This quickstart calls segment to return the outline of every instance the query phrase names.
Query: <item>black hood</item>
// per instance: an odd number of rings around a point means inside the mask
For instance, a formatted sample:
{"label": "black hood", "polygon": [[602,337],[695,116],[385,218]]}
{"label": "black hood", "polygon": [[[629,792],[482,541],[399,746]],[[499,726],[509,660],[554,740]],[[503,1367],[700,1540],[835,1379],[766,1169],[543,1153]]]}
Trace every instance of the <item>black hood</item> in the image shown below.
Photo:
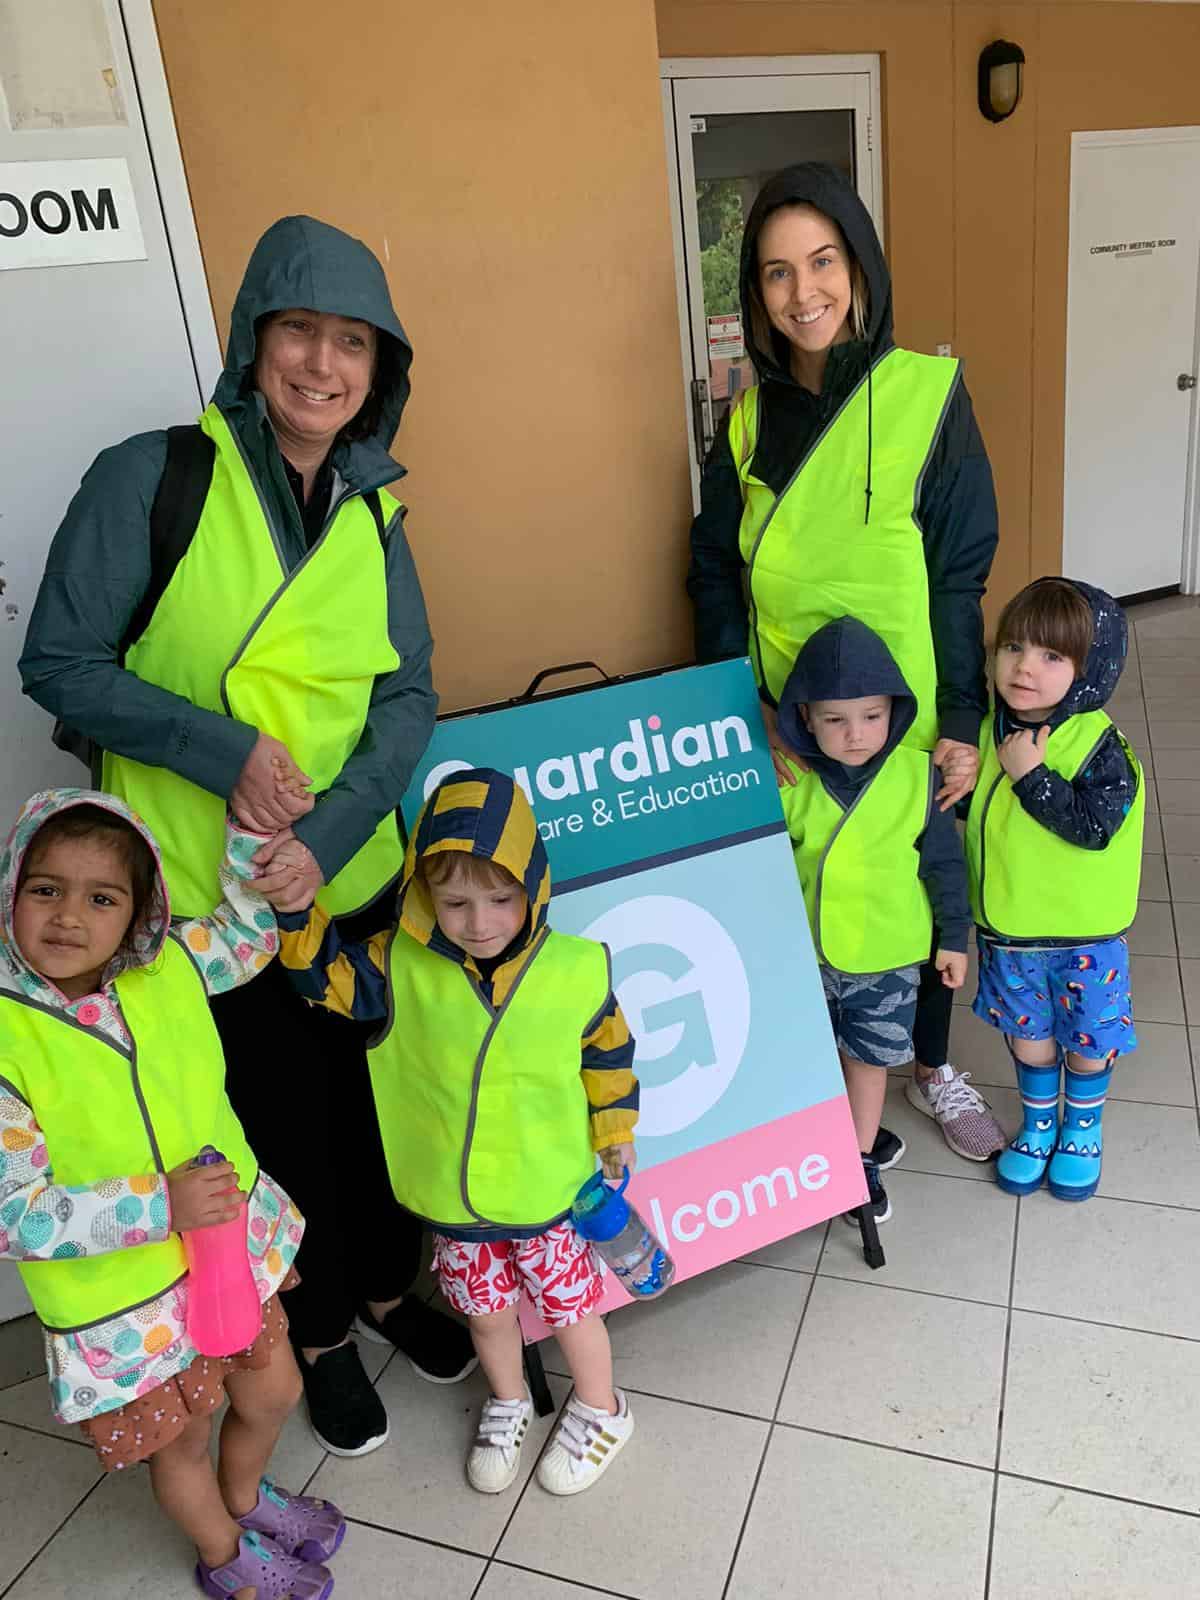
{"label": "black hood", "polygon": [[[1083,673],[1074,680],[1070,689],[1048,720],[1050,728],[1056,728],[1073,715],[1103,708],[1114,692],[1125,665],[1128,646],[1127,621],[1122,607],[1106,592],[1080,580],[1066,579],[1089,604],[1093,621],[1093,638]],[[996,702],[1002,714],[995,719],[995,734],[998,741],[1002,737],[1004,722],[1021,723],[997,691]]]}
{"label": "black hood", "polygon": [[851,360],[861,372],[880,358],[893,344],[892,292],[890,275],[872,219],[855,190],[834,167],[821,163],[801,163],[782,170],[767,181],[754,202],[743,234],[740,271],[740,297],[747,348],[760,380],[794,385],[789,363],[789,348],[783,338],[771,331],[769,348],[761,348],[755,339],[755,302],[751,295],[751,283],[757,279],[757,239],[769,215],[786,204],[809,204],[836,221],[865,274],[869,290],[868,322],[865,340],[836,347],[837,361],[831,351],[830,367]]}
{"label": "black hood", "polygon": [[[784,686],[778,706],[778,730],[785,743],[808,765],[843,788],[848,779],[856,788],[876,772],[893,749],[900,743],[916,717],[917,701],[882,638],[856,618],[845,615],[822,626],[803,646]],[[800,706],[818,700],[859,698],[885,694],[893,697],[889,733],[883,749],[860,768],[848,768],[823,753],[801,717]]]}

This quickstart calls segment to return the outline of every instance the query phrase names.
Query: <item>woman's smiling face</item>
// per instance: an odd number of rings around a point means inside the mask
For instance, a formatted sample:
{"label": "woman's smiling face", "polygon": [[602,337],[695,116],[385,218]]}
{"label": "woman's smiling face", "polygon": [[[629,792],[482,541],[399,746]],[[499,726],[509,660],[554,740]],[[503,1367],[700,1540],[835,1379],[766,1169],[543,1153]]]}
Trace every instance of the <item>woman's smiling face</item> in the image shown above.
{"label": "woman's smiling face", "polygon": [[839,226],[817,209],[807,205],[787,205],[770,214],[758,238],[759,290],[768,320],[801,358],[817,356],[851,337],[849,319],[852,295],[851,264],[848,250]]}

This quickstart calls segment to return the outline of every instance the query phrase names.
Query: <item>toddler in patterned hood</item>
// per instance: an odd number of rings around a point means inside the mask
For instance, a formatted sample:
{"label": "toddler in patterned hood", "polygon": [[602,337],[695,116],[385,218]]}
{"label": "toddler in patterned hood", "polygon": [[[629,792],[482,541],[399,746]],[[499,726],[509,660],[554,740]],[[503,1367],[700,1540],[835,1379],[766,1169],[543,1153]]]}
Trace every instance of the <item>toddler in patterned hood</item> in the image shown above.
{"label": "toddler in patterned hood", "polygon": [[[0,858],[0,1255],[16,1261],[43,1326],[55,1416],[82,1427],[109,1471],[146,1459],[158,1503],[198,1546],[197,1580],[205,1593],[242,1599],[288,1593],[296,1600],[325,1600],[333,1585],[324,1563],[342,1541],[345,1519],[329,1503],[285,1494],[261,1475],[301,1387],[276,1291],[287,1282],[304,1225],[285,1193],[257,1166],[224,1091],[224,1062],[207,1004],[209,995],[247,981],[273,958],[279,944],[273,912],[253,887],[252,855],[264,840],[230,820],[220,880],[224,899],[211,916],[172,923],[155,841],[135,814],[112,795],[64,788],[36,795],[24,806]],[[263,1304],[263,1330],[248,1351],[219,1360],[201,1357],[186,1336],[188,1277],[180,1233],[230,1220],[247,1198],[247,1252]],[[228,1398],[216,1471],[207,1452],[212,1413]],[[234,1154],[230,1162],[194,1169],[189,1160],[208,1142]]]}

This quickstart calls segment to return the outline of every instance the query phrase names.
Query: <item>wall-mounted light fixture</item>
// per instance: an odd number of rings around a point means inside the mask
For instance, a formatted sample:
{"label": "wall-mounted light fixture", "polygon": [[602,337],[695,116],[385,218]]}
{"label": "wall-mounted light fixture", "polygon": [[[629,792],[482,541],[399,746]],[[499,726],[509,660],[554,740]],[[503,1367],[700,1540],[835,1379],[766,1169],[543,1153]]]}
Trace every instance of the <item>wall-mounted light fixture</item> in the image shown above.
{"label": "wall-mounted light fixture", "polygon": [[1022,71],[1025,60],[1024,53],[1018,45],[1004,40],[996,40],[986,46],[980,53],[978,65],[978,104],[983,116],[993,122],[1001,122],[1011,115],[1020,101],[1022,90]]}

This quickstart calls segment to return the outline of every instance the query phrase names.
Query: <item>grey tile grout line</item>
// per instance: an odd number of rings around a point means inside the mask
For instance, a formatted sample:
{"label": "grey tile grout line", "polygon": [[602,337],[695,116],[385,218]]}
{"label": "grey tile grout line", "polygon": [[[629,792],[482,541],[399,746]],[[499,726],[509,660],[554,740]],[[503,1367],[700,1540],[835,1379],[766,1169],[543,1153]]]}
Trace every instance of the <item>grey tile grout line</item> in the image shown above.
{"label": "grey tile grout line", "polygon": [[1195,1522],[1200,1522],[1200,1510],[1191,1510],[1177,1506],[1167,1505],[1161,1502],[1139,1500],[1080,1485],[1009,1471],[1001,1470],[998,1476],[1020,1482],[1031,1483],[1061,1491],[1135,1507],[1163,1512],[1169,1515],[1187,1518]]}
{"label": "grey tile grout line", "polygon": [[772,1417],[768,1421],[767,1430],[730,1558],[726,1578],[721,1591],[720,1600],[727,1600],[753,1506],[756,1499],[767,1457],[778,1421],[778,1413],[795,1358],[802,1331],[816,1283],[817,1273],[829,1239],[829,1232],[833,1219],[826,1219],[824,1232],[817,1255],[816,1267],[810,1276],[807,1291],[779,1388]]}
{"label": "grey tile grout line", "polygon": [[[1184,1020],[1185,1038],[1191,1070],[1193,1094],[1193,1107],[1196,1119],[1197,1133],[1200,1137],[1200,1086],[1197,1082],[1195,1054],[1192,1049],[1189,1029],[1191,1024],[1180,949],[1179,930],[1176,914],[1176,903],[1170,870],[1165,825],[1162,821],[1161,802],[1161,796],[1158,814],[1163,838],[1164,868],[1174,941],[1176,962]],[[1156,783],[1158,779],[1157,753],[1140,667],[1140,640],[1138,640],[1139,672],[1139,686],[1147,730],[1147,743]],[[1136,641],[1136,621],[1134,629]]]}
{"label": "grey tile grout line", "polygon": [[578,1589],[583,1593],[611,1597],[611,1600],[638,1600],[638,1597],[624,1592],[599,1588],[576,1579],[564,1578],[557,1574],[546,1572],[542,1569],[511,1561],[506,1561],[500,1558],[493,1558],[494,1564],[511,1570],[533,1575],[545,1577],[556,1583]]}
{"label": "grey tile grout line", "polygon": [[1005,1325],[1000,1392],[997,1414],[996,1437],[992,1473],[992,1489],[985,1569],[983,1600],[989,1600],[991,1585],[999,1488],[1005,1409],[1007,1397],[1014,1307],[1015,1284],[1020,1237],[1021,1197],[1018,1197],[1014,1218],[1008,1301]]}
{"label": "grey tile grout line", "polygon": [[43,1555],[50,1545],[66,1527],[68,1523],[107,1478],[108,1474],[97,1464],[98,1476],[96,1480],[62,1519],[29,1559],[0,1590],[0,1599],[10,1591]]}
{"label": "grey tile grout line", "polygon": [[[573,1391],[573,1385],[568,1377],[568,1387],[562,1403],[556,1406],[552,1414],[551,1428],[525,1476],[525,1480],[516,1496],[508,1516],[499,1532],[491,1550],[485,1558],[485,1565],[475,1586],[472,1590],[470,1600],[475,1600],[498,1554],[499,1549],[512,1525],[536,1474],[538,1463],[551,1442],[558,1421]],[[546,1374],[547,1380],[551,1374]]]}

